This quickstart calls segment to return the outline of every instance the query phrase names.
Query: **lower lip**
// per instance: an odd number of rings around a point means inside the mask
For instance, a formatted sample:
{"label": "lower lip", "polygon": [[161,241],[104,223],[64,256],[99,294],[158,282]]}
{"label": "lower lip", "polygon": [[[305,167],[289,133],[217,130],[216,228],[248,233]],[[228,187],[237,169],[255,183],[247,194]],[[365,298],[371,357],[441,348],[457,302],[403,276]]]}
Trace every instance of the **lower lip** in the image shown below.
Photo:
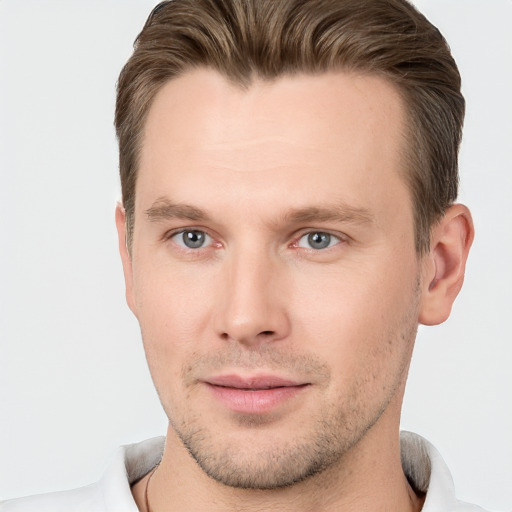
{"label": "lower lip", "polygon": [[213,385],[207,384],[214,396],[221,402],[234,412],[249,414],[262,414],[270,412],[295,397],[303,391],[307,385],[289,386],[258,390],[250,390]]}

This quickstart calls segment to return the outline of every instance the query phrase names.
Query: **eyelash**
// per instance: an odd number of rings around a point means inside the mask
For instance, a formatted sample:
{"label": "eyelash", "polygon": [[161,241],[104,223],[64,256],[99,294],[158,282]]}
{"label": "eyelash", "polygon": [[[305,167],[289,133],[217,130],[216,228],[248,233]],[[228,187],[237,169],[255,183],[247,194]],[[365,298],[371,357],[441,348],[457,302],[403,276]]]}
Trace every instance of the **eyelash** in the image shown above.
{"label": "eyelash", "polygon": [[[324,252],[340,244],[347,242],[346,237],[326,231],[318,230],[310,230],[301,232],[288,247],[296,249],[302,249],[309,252],[316,253]],[[183,243],[173,242],[182,250],[188,252],[199,252],[200,250],[204,250],[213,245],[217,248],[221,248],[222,244],[219,242],[215,242],[215,237],[211,235],[204,229],[192,227],[188,227],[166,233],[163,237],[164,240],[171,241],[176,237],[185,233],[191,233],[195,232],[205,235],[207,242],[210,238],[210,242],[206,245],[202,245],[196,248],[188,247]],[[327,246],[319,248],[307,247],[300,246],[300,241],[306,237],[310,237],[313,235],[322,235],[330,238]],[[334,240],[334,243],[330,243]]]}
{"label": "eyelash", "polygon": [[[340,235],[332,233],[328,231],[316,230],[310,230],[305,232],[304,232],[292,243],[292,247],[300,248],[317,253],[315,252],[322,252],[327,250],[340,244],[347,241]],[[301,240],[306,237],[310,237],[314,235],[322,235],[330,238],[327,246],[319,248],[307,247],[303,247],[299,245]],[[309,244],[312,240],[308,240]],[[336,243],[330,243],[334,241]]]}
{"label": "eyelash", "polygon": [[211,240],[206,247],[202,246],[195,248],[188,247],[175,241],[174,242],[175,245],[179,246],[180,250],[197,252],[201,249],[205,249],[213,243],[214,243],[219,247],[222,245],[218,242],[215,242],[215,238],[211,235],[204,229],[192,227],[189,227],[176,230],[169,232],[164,235],[163,239],[167,241],[173,241],[173,239],[179,235],[182,235],[186,233],[190,233],[194,232],[203,234]]}

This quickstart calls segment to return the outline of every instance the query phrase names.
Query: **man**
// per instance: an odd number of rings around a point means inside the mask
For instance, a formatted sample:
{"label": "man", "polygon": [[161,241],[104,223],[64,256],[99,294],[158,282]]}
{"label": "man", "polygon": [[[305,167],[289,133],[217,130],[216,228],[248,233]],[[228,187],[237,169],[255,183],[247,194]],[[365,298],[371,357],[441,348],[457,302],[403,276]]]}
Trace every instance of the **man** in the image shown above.
{"label": "man", "polygon": [[88,488],[4,503],[5,510],[139,510],[143,511],[246,510],[404,510],[479,510],[456,501],[445,466],[433,446],[419,437],[398,432],[403,393],[418,324],[434,325],[445,321],[463,281],[466,258],[474,235],[468,208],[457,203],[457,158],[464,108],[457,68],[441,35],[420,13],[403,0],[230,0],[176,0],[160,4],[152,13],[119,80],[116,117],[123,198],[116,215],[128,303],[139,321],[150,370],[169,422],[165,445],[158,439],[127,448],[102,481]]}

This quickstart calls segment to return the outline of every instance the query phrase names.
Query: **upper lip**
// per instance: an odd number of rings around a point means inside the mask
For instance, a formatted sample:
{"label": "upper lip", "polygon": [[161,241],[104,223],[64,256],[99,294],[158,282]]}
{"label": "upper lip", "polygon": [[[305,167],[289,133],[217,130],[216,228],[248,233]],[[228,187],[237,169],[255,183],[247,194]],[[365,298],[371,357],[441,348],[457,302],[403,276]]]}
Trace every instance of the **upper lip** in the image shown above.
{"label": "upper lip", "polygon": [[203,381],[211,385],[226,387],[238,389],[257,390],[261,390],[282,387],[291,387],[304,385],[307,383],[303,383],[273,375],[242,376],[234,374],[228,375],[221,375],[210,377]]}

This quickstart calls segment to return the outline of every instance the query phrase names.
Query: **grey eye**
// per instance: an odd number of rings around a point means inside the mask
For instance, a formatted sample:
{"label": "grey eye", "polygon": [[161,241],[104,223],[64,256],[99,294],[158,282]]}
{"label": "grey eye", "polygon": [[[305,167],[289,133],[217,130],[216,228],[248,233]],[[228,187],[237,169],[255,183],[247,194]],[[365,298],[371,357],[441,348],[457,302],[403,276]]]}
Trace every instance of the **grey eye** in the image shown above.
{"label": "grey eye", "polygon": [[206,244],[211,243],[211,237],[202,231],[196,230],[186,230],[176,234],[172,237],[177,244],[183,247],[190,249],[197,249],[202,247]]}
{"label": "grey eye", "polygon": [[340,242],[340,239],[337,237],[328,233],[322,232],[311,232],[302,236],[299,240],[298,245],[303,248],[319,250],[327,248]]}

